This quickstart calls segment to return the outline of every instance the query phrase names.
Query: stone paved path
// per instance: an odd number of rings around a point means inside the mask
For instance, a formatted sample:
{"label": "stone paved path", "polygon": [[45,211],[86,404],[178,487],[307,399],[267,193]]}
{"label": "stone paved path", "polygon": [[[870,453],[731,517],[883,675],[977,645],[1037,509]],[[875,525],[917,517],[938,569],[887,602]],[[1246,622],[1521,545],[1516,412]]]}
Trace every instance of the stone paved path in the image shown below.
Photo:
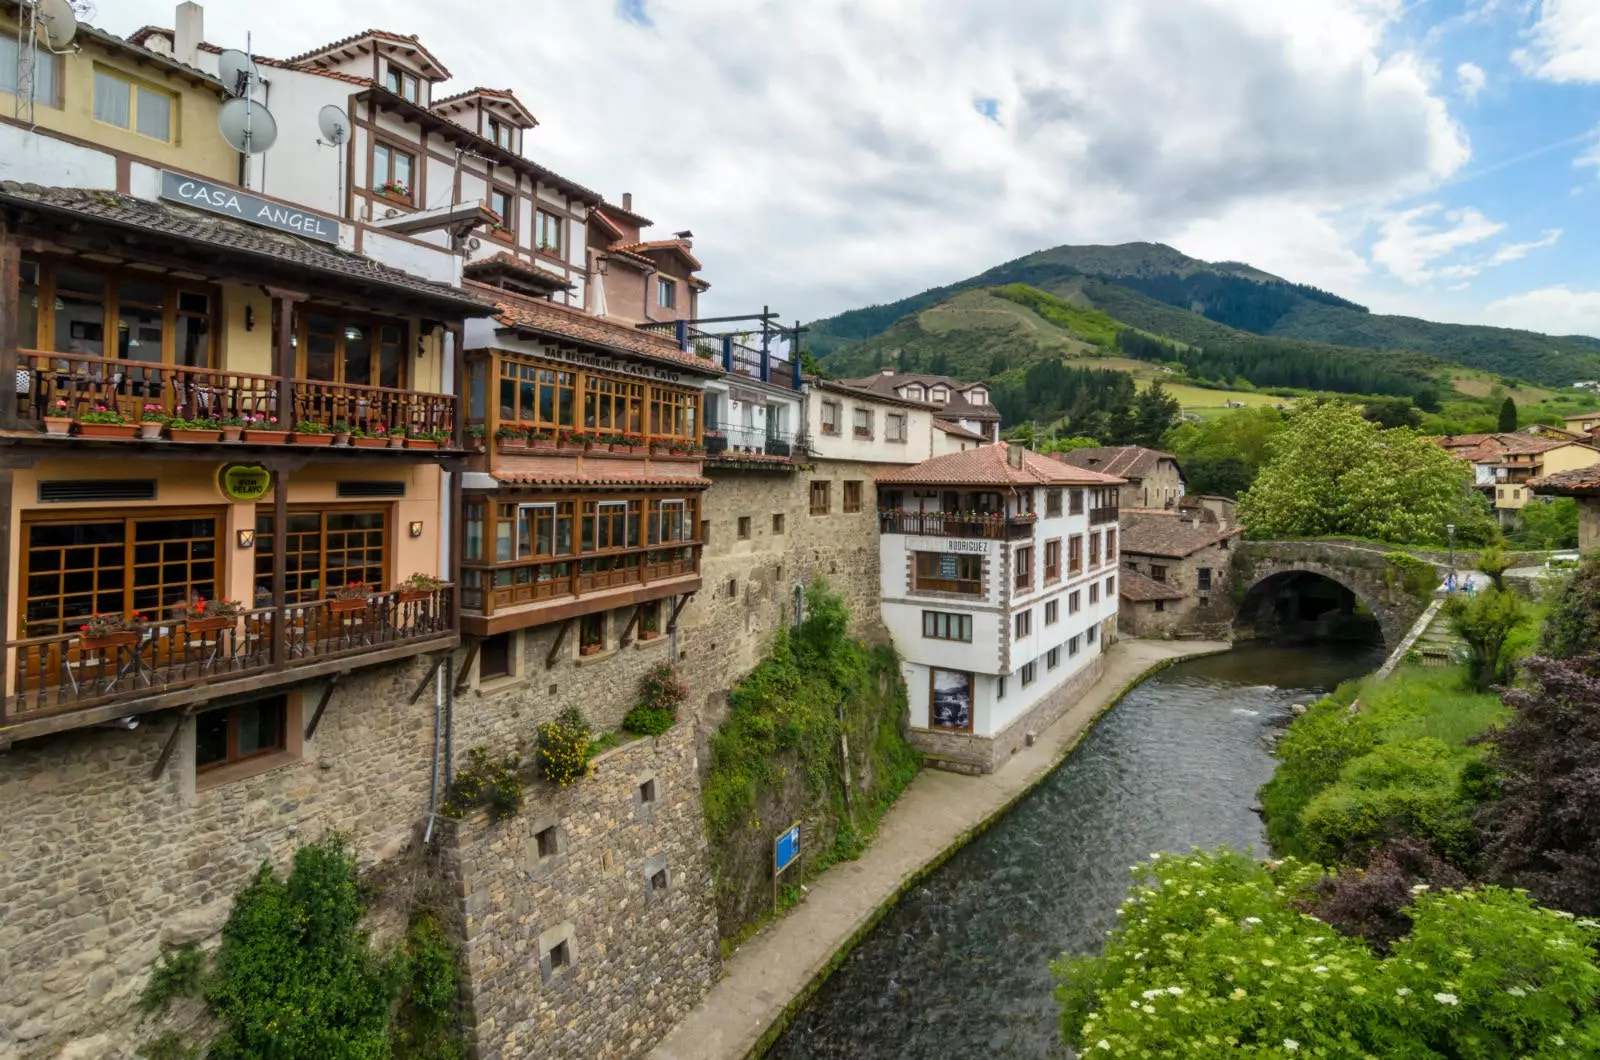
{"label": "stone paved path", "polygon": [[747,942],[723,965],[724,976],[693,1011],[650,1052],[650,1060],[743,1060],[796,996],[812,983],[838,950],[863,930],[883,903],[970,830],[987,821],[1053,769],[1103,708],[1150,668],[1166,661],[1226,649],[1224,642],[1123,640],[1110,650],[1102,679],[1029,748],[1023,748],[1000,772],[976,778],[932,769],[921,772],[881,821],[876,837],[859,860],[840,864],[808,884],[809,896],[783,918]]}

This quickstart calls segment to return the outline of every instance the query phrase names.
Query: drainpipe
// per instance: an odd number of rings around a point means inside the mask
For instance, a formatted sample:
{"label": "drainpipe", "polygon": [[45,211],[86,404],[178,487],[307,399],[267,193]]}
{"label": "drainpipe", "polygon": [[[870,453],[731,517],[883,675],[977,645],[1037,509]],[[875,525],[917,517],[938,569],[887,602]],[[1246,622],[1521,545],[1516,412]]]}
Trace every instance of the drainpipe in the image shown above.
{"label": "drainpipe", "polygon": [[435,719],[428,814],[424,837],[424,845],[430,841],[437,811],[440,776],[440,756],[444,733],[445,667],[441,665],[435,673]]}

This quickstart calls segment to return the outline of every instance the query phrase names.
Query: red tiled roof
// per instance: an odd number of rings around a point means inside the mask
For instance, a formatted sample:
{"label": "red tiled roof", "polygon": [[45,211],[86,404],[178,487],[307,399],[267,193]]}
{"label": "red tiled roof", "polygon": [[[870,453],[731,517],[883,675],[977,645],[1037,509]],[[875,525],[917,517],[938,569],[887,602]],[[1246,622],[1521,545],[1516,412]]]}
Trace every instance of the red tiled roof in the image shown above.
{"label": "red tiled roof", "polygon": [[696,272],[703,267],[682,240],[676,239],[614,244],[607,249],[613,252],[646,253],[661,250],[672,250],[680,254]]}
{"label": "red tiled roof", "polygon": [[900,397],[892,392],[886,394],[873,391],[867,391],[832,380],[825,380],[815,376],[807,377],[807,382],[814,388],[831,393],[871,399],[885,404],[921,410],[938,412],[942,410],[941,406]]}
{"label": "red tiled roof", "polygon": [[681,349],[676,343],[647,332],[618,324],[545,300],[523,296],[468,280],[462,286],[472,294],[494,302],[500,311],[494,318],[504,326],[577,341],[623,355],[668,363],[709,376],[721,376],[722,368],[713,362]]}
{"label": "red tiled roof", "polygon": [[982,442],[988,441],[987,437],[962,427],[957,424],[935,419],[934,427],[952,436],[968,440],[976,440]]}
{"label": "red tiled roof", "polygon": [[1015,468],[1008,463],[1009,443],[999,442],[994,444],[932,458],[919,464],[880,475],[875,481],[888,484],[1037,486],[1058,485],[1098,486],[1124,484],[1124,479],[1067,466],[1024,449],[1023,467]]}
{"label": "red tiled roof", "polygon": [[1126,522],[1122,529],[1120,547],[1124,554],[1154,555],[1175,558],[1182,558],[1222,540],[1243,534],[1240,528],[1222,528],[1215,524],[1198,523],[1172,515],[1158,515],[1138,516]]}
{"label": "red tiled roof", "polygon": [[614,222],[606,213],[604,209],[597,207],[592,211],[591,216],[598,220],[600,224],[609,230],[620,239],[624,234],[623,229]]}
{"label": "red tiled roof", "polygon": [[1141,479],[1152,472],[1160,460],[1165,459],[1176,461],[1174,454],[1132,445],[1116,447],[1092,447],[1073,450],[1053,454],[1055,459],[1073,466],[1133,478]]}
{"label": "red tiled roof", "polygon": [[1121,598],[1133,602],[1150,602],[1158,600],[1178,600],[1183,598],[1183,594],[1168,584],[1160,582],[1134,570],[1122,569],[1119,573],[1118,591]]}
{"label": "red tiled roof", "polygon": [[126,36],[127,40],[134,44],[143,45],[150,36],[160,35],[175,39],[175,33],[174,29],[151,25],[145,25]]}
{"label": "red tiled roof", "polygon": [[1591,496],[1600,495],[1600,464],[1564,471],[1534,479],[1527,483],[1528,487],[1536,493],[1545,494],[1579,496]]}
{"label": "red tiled roof", "polygon": [[999,421],[1000,413],[991,405],[976,405],[966,399],[963,392],[979,386],[988,386],[980,382],[966,382],[947,376],[918,373],[900,373],[888,376],[881,372],[873,375],[836,381],[846,386],[884,396],[897,396],[899,388],[911,385],[920,385],[930,392],[934,386],[944,386],[952,393],[949,401],[943,404],[928,402],[941,409],[947,418]]}
{"label": "red tiled roof", "polygon": [[489,275],[502,271],[508,271],[535,284],[554,290],[572,290],[575,284],[552,272],[540,268],[506,251],[500,251],[488,257],[474,260],[463,265],[463,276],[467,279],[478,279],[480,274]]}
{"label": "red tiled roof", "polygon": [[420,43],[416,35],[402,35],[379,29],[369,29],[290,58],[286,62],[292,65],[298,65],[367,38],[374,38],[385,42],[412,48],[421,53],[432,66],[439,71],[443,79],[447,79],[451,76],[447,68]]}
{"label": "red tiled roof", "polygon": [[712,485],[711,480],[703,477],[633,476],[568,475],[543,472],[509,472],[497,470],[490,473],[501,483],[511,485],[561,486],[580,487],[639,487],[705,489]]}
{"label": "red tiled roof", "polygon": [[1476,447],[1486,441],[1496,437],[1495,434],[1468,434],[1437,436],[1433,439],[1436,443],[1445,448],[1471,448]]}

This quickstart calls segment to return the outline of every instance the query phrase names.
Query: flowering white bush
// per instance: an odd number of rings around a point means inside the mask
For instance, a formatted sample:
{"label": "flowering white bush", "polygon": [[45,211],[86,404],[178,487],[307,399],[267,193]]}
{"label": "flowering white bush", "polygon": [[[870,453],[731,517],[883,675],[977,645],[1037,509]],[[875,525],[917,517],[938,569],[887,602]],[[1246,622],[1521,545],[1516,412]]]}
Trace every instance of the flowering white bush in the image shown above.
{"label": "flowering white bush", "polygon": [[1600,972],[1593,955],[1600,924],[1538,907],[1522,893],[1496,888],[1420,892],[1410,911],[1414,929],[1384,958],[1300,910],[1323,870],[1291,858],[1271,866],[1225,851],[1158,858],[1135,868],[1136,884],[1101,957],[1065,957],[1055,964],[1064,1040],[1088,1057],[1321,1057],[1330,1060],[1487,1060],[1600,1056]]}

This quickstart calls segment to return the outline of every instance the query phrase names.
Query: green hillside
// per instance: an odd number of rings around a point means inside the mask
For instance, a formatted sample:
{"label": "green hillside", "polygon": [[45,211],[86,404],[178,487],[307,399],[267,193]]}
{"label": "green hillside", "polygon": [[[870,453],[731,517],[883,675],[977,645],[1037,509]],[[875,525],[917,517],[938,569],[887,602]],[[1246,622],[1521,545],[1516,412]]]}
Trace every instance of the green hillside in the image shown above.
{"label": "green hillside", "polygon": [[[1317,344],[1371,351],[1406,358],[1395,369],[1409,372],[1419,361],[1405,355],[1420,353],[1476,369],[1553,386],[1600,375],[1600,339],[1583,336],[1557,337],[1510,329],[1437,323],[1406,317],[1379,315],[1326,291],[1285,280],[1237,262],[1207,263],[1160,244],[1135,243],[1112,246],[1056,247],[1019,258],[962,281],[891,303],[851,311],[814,323],[808,340],[818,355],[838,355],[890,333],[908,314],[920,316],[968,290],[1020,283],[1105,313],[1122,323],[1187,343],[1236,341],[1240,332],[1301,342],[1303,351]],[[989,329],[979,329],[991,345],[998,341]],[[904,334],[889,344],[915,342]]]}

